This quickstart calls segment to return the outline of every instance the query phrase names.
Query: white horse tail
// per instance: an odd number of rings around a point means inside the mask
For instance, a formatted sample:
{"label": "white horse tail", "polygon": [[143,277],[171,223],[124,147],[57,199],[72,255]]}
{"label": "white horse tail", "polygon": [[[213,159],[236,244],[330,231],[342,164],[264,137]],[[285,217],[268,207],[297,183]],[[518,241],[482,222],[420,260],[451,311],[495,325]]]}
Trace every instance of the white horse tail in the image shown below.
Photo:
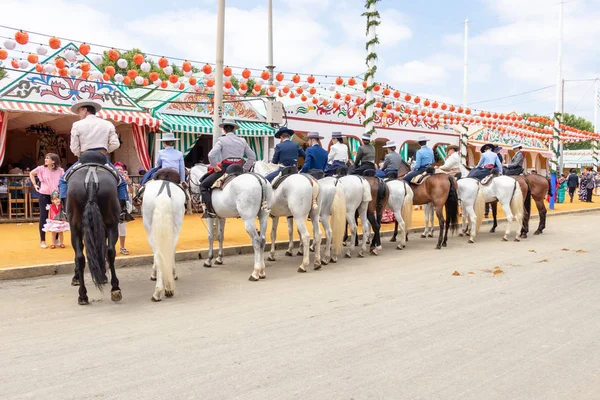
{"label": "white horse tail", "polygon": [[371,192],[371,188],[369,182],[365,179],[360,178],[363,188],[363,195],[362,202],[370,202],[372,199]]}
{"label": "white horse tail", "polygon": [[475,203],[476,225],[476,233],[480,232],[480,228],[483,221],[485,210],[485,197],[482,186],[478,184],[478,190],[476,199]]}
{"label": "white horse tail", "polygon": [[405,197],[401,212],[402,217],[405,223],[405,232],[407,232],[412,226],[413,202],[414,194],[411,188],[403,181],[405,188]]}
{"label": "white horse tail", "polygon": [[153,213],[152,226],[152,237],[156,247],[156,262],[162,273],[165,290],[172,291],[175,289],[174,271],[174,257],[175,253],[174,242],[174,234],[173,229],[174,225],[173,214],[171,199],[166,192],[159,195],[156,200]]}
{"label": "white horse tail", "polygon": [[319,203],[318,199],[319,193],[319,186],[317,181],[310,178],[310,182],[312,186],[312,209],[316,211],[319,207]]}
{"label": "white horse tail", "polygon": [[338,256],[341,254],[343,247],[343,238],[346,227],[346,203],[344,190],[342,185],[338,182],[336,186],[336,191],[333,202],[331,211],[332,221],[332,250],[334,256]]}
{"label": "white horse tail", "polygon": [[513,192],[513,196],[511,200],[510,207],[516,222],[521,227],[524,214],[524,200],[522,192],[519,183],[515,179],[515,187]]}

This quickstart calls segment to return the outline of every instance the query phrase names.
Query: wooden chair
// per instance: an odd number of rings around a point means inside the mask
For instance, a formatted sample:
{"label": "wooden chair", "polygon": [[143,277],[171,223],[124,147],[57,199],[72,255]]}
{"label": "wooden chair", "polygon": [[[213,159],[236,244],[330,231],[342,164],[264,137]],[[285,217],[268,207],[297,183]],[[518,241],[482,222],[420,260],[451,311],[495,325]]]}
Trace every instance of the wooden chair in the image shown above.
{"label": "wooden chair", "polygon": [[8,186],[8,209],[9,219],[16,218],[21,218],[26,219],[28,216],[28,187],[20,183],[18,184],[12,184]]}
{"label": "wooden chair", "polygon": [[39,218],[40,215],[39,198],[34,198],[32,195],[32,191],[36,190],[32,187],[28,185],[27,196],[28,200],[29,216],[32,218]]}

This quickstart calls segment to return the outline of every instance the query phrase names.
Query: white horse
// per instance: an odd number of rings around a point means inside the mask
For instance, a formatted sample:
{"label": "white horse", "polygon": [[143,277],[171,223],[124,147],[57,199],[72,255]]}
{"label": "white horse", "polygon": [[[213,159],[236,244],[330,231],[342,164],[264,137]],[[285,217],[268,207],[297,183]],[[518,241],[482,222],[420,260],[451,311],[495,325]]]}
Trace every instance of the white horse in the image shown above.
{"label": "white horse", "polygon": [[[264,256],[264,250],[266,243],[266,232],[269,213],[273,199],[273,192],[270,184],[262,177],[257,174],[247,173],[234,178],[224,189],[214,189],[211,196],[212,204],[217,216],[219,251],[215,262],[220,266],[223,262],[223,246],[225,223],[226,218],[234,218],[241,217],[244,223],[245,228],[251,239],[254,251],[254,268],[249,280],[254,281],[266,278]],[[190,170],[190,189],[193,199],[198,199],[200,192],[199,184],[207,169],[205,165],[198,164]],[[214,255],[213,247],[214,233],[214,218],[207,218],[209,246],[208,259],[204,262],[204,267],[212,267]],[[257,216],[259,220],[260,232],[256,228],[255,223]]]}
{"label": "white horse", "polygon": [[480,183],[478,180],[471,178],[458,179],[458,196],[462,205],[462,229],[459,236],[469,235],[469,243],[474,243],[476,234],[479,232],[484,217],[485,205],[485,197],[484,192]]}
{"label": "white horse", "polygon": [[370,186],[368,182],[360,176],[354,175],[341,176],[339,182],[343,185],[346,202],[346,220],[351,231],[350,240],[350,245],[345,254],[346,258],[351,258],[354,249],[357,236],[357,223],[355,219],[355,213],[358,212],[362,225],[362,242],[361,249],[358,253],[358,257],[364,257],[364,252],[367,251],[367,242],[370,231],[370,226],[368,222],[367,215],[368,204],[372,199]]}
{"label": "white horse", "polygon": [[[309,249],[310,235],[306,223],[306,218],[310,215],[313,224],[313,236],[316,244],[321,242],[321,236],[319,220],[319,184],[313,177],[303,174],[295,174],[288,176],[273,192],[273,205],[270,212],[272,219],[271,246],[269,261],[275,261],[275,247],[278,223],[280,217],[288,217],[289,245],[286,255],[291,255],[293,248],[293,221],[289,217],[293,217],[296,221],[301,241],[303,260],[297,272],[305,272],[310,262],[310,253]],[[274,170],[261,161],[258,161],[255,165],[255,171],[263,176]],[[321,269],[320,246],[316,246],[315,252],[314,269]]]}
{"label": "white horse", "polygon": [[[398,179],[386,182],[390,193],[388,203],[388,208],[392,210],[399,228],[400,238],[400,242],[397,246],[397,249],[402,250],[406,245],[406,236],[412,220],[413,204],[413,198],[414,194],[408,183],[403,180],[396,180]],[[396,235],[390,241],[395,242],[396,240]]]}
{"label": "white horse", "polygon": [[170,297],[174,295],[176,275],[175,266],[175,253],[180,231],[182,225],[186,207],[186,194],[176,185],[168,181],[156,180],[147,183],[145,188],[144,199],[142,207],[143,223],[148,236],[148,241],[153,251],[154,257],[153,269],[151,279],[157,281],[152,301],[161,301],[163,296]]}
{"label": "white horse", "polygon": [[326,265],[330,262],[336,263],[343,247],[343,238],[345,230],[346,214],[346,201],[344,187],[338,178],[331,177],[327,177],[319,180],[319,184],[320,192],[319,196],[320,206],[320,220],[325,232],[326,238],[325,254],[321,262]]}

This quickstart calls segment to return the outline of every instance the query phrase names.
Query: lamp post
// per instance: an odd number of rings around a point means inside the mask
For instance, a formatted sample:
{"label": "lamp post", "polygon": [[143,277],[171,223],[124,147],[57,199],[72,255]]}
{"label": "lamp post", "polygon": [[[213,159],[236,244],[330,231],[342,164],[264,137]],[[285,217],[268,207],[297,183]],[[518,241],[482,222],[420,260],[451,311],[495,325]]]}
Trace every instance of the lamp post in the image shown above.
{"label": "lamp post", "polygon": [[217,34],[216,55],[215,82],[214,111],[213,109],[213,146],[216,144],[220,137],[220,125],[222,121],[223,107],[223,79],[224,57],[224,32],[225,10],[225,0],[218,0]]}

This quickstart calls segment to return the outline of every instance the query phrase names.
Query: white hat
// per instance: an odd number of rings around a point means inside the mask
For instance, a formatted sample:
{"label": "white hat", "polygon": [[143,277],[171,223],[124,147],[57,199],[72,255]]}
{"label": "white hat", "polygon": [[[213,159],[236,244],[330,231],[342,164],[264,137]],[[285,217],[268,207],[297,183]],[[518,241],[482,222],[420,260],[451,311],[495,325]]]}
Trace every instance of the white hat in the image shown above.
{"label": "white hat", "polygon": [[93,107],[96,111],[97,112],[101,110],[102,109],[102,105],[96,101],[85,99],[75,102],[71,107],[71,111],[76,114],[81,107],[85,106],[89,106]]}
{"label": "white hat", "polygon": [[523,144],[521,143],[517,143],[519,144],[514,144],[512,147],[513,150],[518,148],[522,148],[523,146]]}
{"label": "white hat", "polygon": [[179,138],[175,138],[175,136],[173,132],[166,132],[168,133],[164,133],[159,141],[163,142],[170,141],[176,141],[180,140]]}
{"label": "white hat", "polygon": [[238,129],[239,127],[239,126],[234,120],[230,119],[225,119],[227,120],[223,120],[221,124],[219,124],[219,127],[223,128],[223,127],[228,125],[234,127],[234,129]]}
{"label": "white hat", "polygon": [[397,147],[396,142],[392,140],[393,141],[388,141],[387,140],[386,145],[383,146],[383,148]]}
{"label": "white hat", "polygon": [[365,134],[362,135],[362,140],[366,140],[371,141],[371,135]]}
{"label": "white hat", "polygon": [[417,142],[427,142],[431,140],[429,139],[424,135],[421,135],[418,139]]}

